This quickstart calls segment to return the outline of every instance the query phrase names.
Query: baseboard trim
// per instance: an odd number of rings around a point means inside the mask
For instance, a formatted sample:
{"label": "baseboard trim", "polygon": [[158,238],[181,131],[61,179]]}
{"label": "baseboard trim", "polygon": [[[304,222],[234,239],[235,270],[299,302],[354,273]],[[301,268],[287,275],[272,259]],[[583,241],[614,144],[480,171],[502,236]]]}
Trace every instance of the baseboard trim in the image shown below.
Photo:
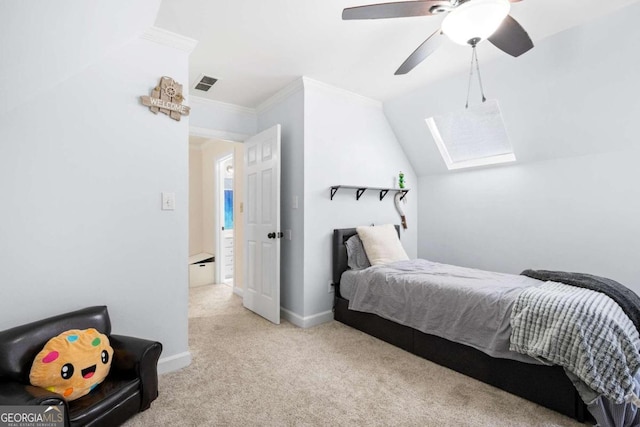
{"label": "baseboard trim", "polygon": [[192,360],[191,352],[187,351],[182,353],[175,355],[162,358],[158,361],[158,373],[161,374],[172,372],[186,367],[190,365]]}
{"label": "baseboard trim", "polygon": [[243,289],[234,286],[233,289],[233,293],[241,297],[243,296]]}
{"label": "baseboard trim", "polygon": [[334,318],[332,310],[315,314],[307,317],[303,317],[291,311],[281,307],[281,318],[288,321],[296,326],[303,328],[308,328],[324,323],[331,321]]}

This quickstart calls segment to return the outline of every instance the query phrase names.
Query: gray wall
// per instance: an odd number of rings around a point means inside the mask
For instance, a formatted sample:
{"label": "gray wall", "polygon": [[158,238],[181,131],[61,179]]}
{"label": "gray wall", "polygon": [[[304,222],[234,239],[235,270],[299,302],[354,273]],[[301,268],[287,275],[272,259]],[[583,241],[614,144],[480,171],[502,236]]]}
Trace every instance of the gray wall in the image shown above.
{"label": "gray wall", "polygon": [[385,110],[402,144],[419,172],[419,257],[467,266],[516,273],[527,267],[588,272],[614,278],[640,293],[640,271],[637,260],[640,250],[640,189],[640,170],[637,166],[640,114],[637,47],[640,43],[640,29],[636,22],[640,12],[640,4],[635,4],[589,24],[563,32],[542,41],[530,52],[517,59],[506,57],[480,66],[487,94],[499,100],[518,162],[514,165],[456,172],[447,172],[424,122],[425,117],[461,109],[466,89],[466,74],[456,75],[439,83],[386,103]]}

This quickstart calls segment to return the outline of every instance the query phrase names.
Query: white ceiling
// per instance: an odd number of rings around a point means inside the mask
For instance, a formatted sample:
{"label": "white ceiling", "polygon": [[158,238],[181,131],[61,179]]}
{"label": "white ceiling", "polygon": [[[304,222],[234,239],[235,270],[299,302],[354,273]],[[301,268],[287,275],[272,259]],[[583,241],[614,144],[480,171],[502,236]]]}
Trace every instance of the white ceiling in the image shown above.
{"label": "white ceiling", "polygon": [[[435,81],[450,73],[466,70],[470,59],[470,48],[447,42],[434,54],[405,76],[395,76],[394,72],[410,53],[441,25],[442,16],[360,21],[341,21],[343,8],[377,2],[365,0],[162,0],[155,25],[200,41],[190,58],[190,87],[202,73],[220,79],[208,93],[191,89],[192,95],[253,108],[302,75],[375,99],[384,101]],[[528,32],[534,42],[571,27],[588,21],[640,0],[525,0],[512,5],[511,14]],[[504,54],[487,42],[477,48],[481,63]]]}

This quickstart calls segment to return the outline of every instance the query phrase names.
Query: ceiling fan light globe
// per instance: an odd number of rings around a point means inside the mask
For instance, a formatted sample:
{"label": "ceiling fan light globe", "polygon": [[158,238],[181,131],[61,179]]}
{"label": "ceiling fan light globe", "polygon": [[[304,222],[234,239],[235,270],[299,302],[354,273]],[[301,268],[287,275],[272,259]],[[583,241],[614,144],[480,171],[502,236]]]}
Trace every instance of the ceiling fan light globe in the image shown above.
{"label": "ceiling fan light globe", "polygon": [[486,39],[493,34],[510,11],[510,4],[509,0],[469,0],[450,12],[443,21],[441,29],[453,42],[463,45],[468,44],[471,39],[478,38],[482,40]]}

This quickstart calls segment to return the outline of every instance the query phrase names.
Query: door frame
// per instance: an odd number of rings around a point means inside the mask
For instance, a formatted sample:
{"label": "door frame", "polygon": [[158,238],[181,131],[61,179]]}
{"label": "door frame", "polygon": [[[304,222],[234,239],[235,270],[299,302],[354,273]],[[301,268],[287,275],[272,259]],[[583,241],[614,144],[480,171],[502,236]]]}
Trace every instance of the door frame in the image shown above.
{"label": "door frame", "polygon": [[[220,164],[228,158],[234,159],[235,155],[233,149],[219,154],[214,159],[214,173],[216,185],[214,187],[214,195],[216,206],[216,210],[214,222],[214,237],[216,244],[216,254],[215,283],[220,284],[225,283],[222,276],[223,252],[224,249],[222,232],[224,211],[223,193],[221,189],[224,185],[224,181],[220,182],[224,172],[220,168]],[[235,289],[235,276],[232,284]],[[234,222],[236,214],[234,210]],[[233,233],[235,240],[235,229]],[[235,264],[235,253],[234,255],[234,266]],[[235,181],[234,186],[235,189]]]}

